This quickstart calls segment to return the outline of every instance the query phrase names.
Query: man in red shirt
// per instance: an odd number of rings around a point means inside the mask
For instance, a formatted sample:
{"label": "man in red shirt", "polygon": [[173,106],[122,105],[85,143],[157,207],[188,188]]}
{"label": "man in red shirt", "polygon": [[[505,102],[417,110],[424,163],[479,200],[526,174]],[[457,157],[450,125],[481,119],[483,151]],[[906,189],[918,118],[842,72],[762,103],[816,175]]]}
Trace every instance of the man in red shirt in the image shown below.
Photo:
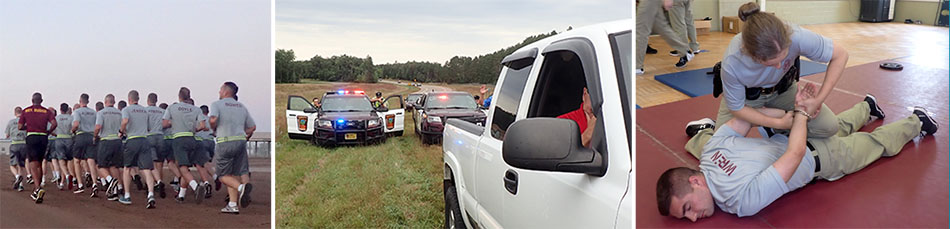
{"label": "man in red shirt", "polygon": [[[28,166],[31,172],[37,177],[44,177],[39,164],[44,160],[44,156],[48,143],[48,135],[52,129],[55,129],[57,125],[54,115],[46,108],[41,105],[42,101],[42,96],[38,91],[32,95],[32,106],[25,108],[18,123],[18,129],[27,131],[26,146],[27,158],[29,162]],[[34,182],[35,190],[31,196],[37,204],[42,203],[45,192],[42,188],[40,182]]]}
{"label": "man in red shirt", "polygon": [[557,116],[557,118],[568,119],[575,121],[578,125],[579,129],[581,132],[581,138],[582,142],[585,147],[590,147],[591,138],[593,133],[593,128],[588,128],[588,124],[592,124],[596,123],[596,118],[592,110],[590,99],[586,86],[583,90],[582,102],[581,107],[576,110]]}

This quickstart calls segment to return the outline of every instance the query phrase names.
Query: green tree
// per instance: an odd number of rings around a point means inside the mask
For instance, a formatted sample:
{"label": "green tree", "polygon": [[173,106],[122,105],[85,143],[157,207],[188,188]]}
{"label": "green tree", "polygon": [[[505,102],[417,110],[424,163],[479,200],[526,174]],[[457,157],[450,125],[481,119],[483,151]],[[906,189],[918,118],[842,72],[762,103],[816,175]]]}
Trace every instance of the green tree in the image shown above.
{"label": "green tree", "polygon": [[298,75],[296,69],[296,64],[294,63],[295,55],[293,50],[288,50],[278,49],[275,53],[275,77],[276,83],[295,83],[299,82]]}
{"label": "green tree", "polygon": [[528,37],[520,43],[494,52],[473,57],[463,56],[456,56],[443,63],[409,61],[404,63],[395,63],[375,65],[371,56],[360,58],[346,55],[327,57],[316,55],[308,60],[294,61],[293,50],[277,50],[276,66],[277,82],[298,82],[300,78],[328,81],[359,82],[376,82],[380,78],[420,82],[471,83],[495,83],[502,68],[500,63],[503,58],[526,45],[557,34],[554,30],[546,34],[540,34]]}

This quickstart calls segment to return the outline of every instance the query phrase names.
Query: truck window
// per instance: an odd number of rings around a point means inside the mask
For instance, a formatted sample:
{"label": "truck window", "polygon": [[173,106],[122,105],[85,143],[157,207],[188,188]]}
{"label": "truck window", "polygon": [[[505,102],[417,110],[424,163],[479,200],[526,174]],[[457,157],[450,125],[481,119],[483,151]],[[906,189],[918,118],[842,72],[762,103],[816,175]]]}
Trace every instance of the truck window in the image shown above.
{"label": "truck window", "polygon": [[582,106],[582,100],[583,90],[586,86],[586,78],[584,74],[584,70],[578,55],[571,51],[558,51],[545,54],[539,75],[528,111],[527,117],[554,117],[577,110]]}
{"label": "truck window", "polygon": [[491,136],[499,140],[503,140],[505,133],[509,126],[513,123],[518,112],[518,108],[527,79],[531,69],[531,64],[526,65],[521,64],[521,66],[505,67],[505,79],[502,83],[498,96],[493,97],[495,105],[491,127]]}
{"label": "truck window", "polygon": [[[547,49],[554,49],[544,53],[542,62],[537,81],[532,92],[531,100],[528,105],[527,118],[538,117],[557,117],[562,115],[580,123],[580,119],[587,119],[582,110],[580,117],[569,113],[583,109],[583,94],[584,88],[588,88],[591,102],[603,101],[601,93],[596,92],[600,90],[599,85],[588,85],[589,81],[600,82],[597,73],[597,61],[594,57],[593,48],[589,41],[582,39],[568,39],[551,44]],[[594,128],[590,140],[590,147],[596,150],[606,157],[607,153],[605,138],[604,121],[600,115],[595,123],[587,123],[586,128],[577,130],[582,133],[587,129]],[[599,114],[594,105],[594,113]]]}

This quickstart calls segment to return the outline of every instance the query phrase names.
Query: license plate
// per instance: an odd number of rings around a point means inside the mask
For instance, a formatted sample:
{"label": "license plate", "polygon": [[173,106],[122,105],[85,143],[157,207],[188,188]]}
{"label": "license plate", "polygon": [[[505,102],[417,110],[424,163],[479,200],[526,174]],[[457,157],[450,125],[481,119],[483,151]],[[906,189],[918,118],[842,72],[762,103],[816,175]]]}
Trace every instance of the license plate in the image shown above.
{"label": "license plate", "polygon": [[346,133],[345,136],[345,140],[353,140],[357,139],[357,134],[355,133]]}

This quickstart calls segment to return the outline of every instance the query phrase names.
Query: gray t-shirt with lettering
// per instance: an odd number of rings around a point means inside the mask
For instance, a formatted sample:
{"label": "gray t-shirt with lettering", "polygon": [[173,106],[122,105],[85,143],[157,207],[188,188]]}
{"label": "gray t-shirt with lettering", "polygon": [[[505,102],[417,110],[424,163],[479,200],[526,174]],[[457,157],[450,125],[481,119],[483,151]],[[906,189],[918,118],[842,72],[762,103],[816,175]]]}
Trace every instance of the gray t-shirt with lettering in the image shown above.
{"label": "gray t-shirt with lettering", "polygon": [[162,119],[163,113],[164,115],[164,110],[157,106],[149,106],[145,108],[148,114],[148,135],[157,134],[163,134]]}
{"label": "gray t-shirt with lettering", "polygon": [[[722,125],[704,147],[699,167],[705,176],[707,184],[718,207],[724,211],[735,214],[741,217],[753,215],[786,193],[804,186],[814,178],[815,161],[810,151],[806,152],[800,164],[788,182],[784,182],[781,176],[772,165],[777,159],[783,155],[788,145],[788,140],[786,136],[777,134],[769,138],[748,138],[740,135],[728,125]],[[763,132],[761,136],[769,136]]]}
{"label": "gray t-shirt with lettering", "polygon": [[804,56],[814,61],[827,62],[831,60],[834,45],[831,39],[795,25],[789,25],[791,32],[791,43],[788,49],[788,54],[782,62],[781,68],[776,68],[760,64],[751,57],[741,51],[742,41],[741,33],[733,37],[727,48],[722,61],[721,79],[723,84],[723,90],[728,108],[733,111],[739,110],[745,106],[746,94],[744,89],[758,87],[774,87],[799,57]]}
{"label": "gray t-shirt with lettering", "polygon": [[96,114],[96,125],[102,125],[99,134],[100,139],[112,136],[117,139],[122,119],[122,114],[119,110],[114,107],[105,107]]}
{"label": "gray t-shirt with lettering", "polygon": [[24,141],[26,136],[26,131],[19,130],[18,124],[19,120],[19,118],[15,118],[10,120],[6,126],[5,130],[5,134],[9,136],[10,140],[15,141]]}
{"label": "gray t-shirt with lettering", "polygon": [[236,136],[246,136],[245,129],[256,126],[246,107],[241,103],[231,98],[226,98],[212,103],[209,107],[209,116],[214,117],[218,117],[216,122],[217,126],[215,133],[218,138]]}
{"label": "gray t-shirt with lettering", "polygon": [[66,137],[71,136],[72,120],[72,115],[68,114],[60,114],[54,117],[57,123],[57,127],[55,128],[53,133],[57,135],[57,137]]}
{"label": "gray t-shirt with lettering", "polygon": [[163,120],[170,120],[171,124],[172,124],[170,132],[174,135],[176,134],[189,132],[193,135],[197,127],[199,121],[205,121],[202,118],[201,111],[198,107],[185,103],[176,103],[168,106],[163,116]]}
{"label": "gray t-shirt with lettering", "polygon": [[207,130],[200,131],[196,133],[196,136],[202,138],[202,140],[214,140],[214,138],[212,134],[210,123],[208,119],[208,117],[203,114],[201,115],[204,120],[205,126],[209,129]]}
{"label": "gray t-shirt with lettering", "polygon": [[146,136],[148,132],[149,116],[145,107],[137,104],[131,104],[126,107],[121,111],[122,115],[122,119],[129,119],[126,127],[126,135],[129,137]]}
{"label": "gray t-shirt with lettering", "polygon": [[79,126],[77,130],[79,132],[93,133],[96,123],[97,116],[97,112],[90,108],[86,107],[82,107],[73,111],[72,118],[72,122],[79,121]]}

